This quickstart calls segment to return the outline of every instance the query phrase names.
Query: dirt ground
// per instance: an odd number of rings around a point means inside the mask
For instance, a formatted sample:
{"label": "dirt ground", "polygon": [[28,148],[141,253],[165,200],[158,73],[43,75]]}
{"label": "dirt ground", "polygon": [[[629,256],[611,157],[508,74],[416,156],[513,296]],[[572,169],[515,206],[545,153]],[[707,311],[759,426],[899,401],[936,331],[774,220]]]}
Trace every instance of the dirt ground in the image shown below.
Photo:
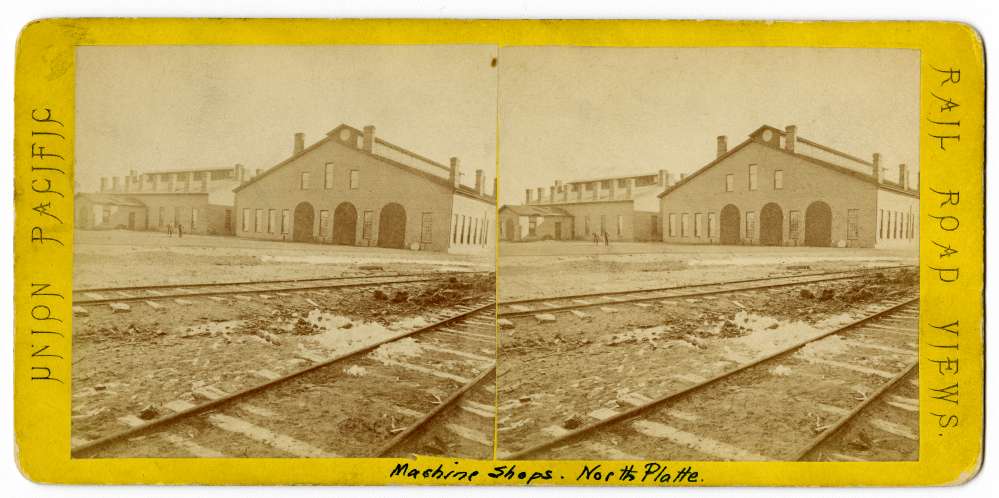
{"label": "dirt ground", "polygon": [[606,246],[583,242],[546,241],[527,243],[500,243],[498,268],[500,300],[506,300],[616,290],[624,290],[795,274],[805,272],[837,271],[878,266],[916,265],[918,258],[915,253],[885,250],[790,247],[679,245],[655,243],[617,243]]}
{"label": "dirt ground", "polygon": [[[585,308],[586,317],[558,313],[556,323],[541,323],[532,317],[516,318],[514,328],[502,331],[499,357],[499,454],[512,452],[584,423],[590,414],[610,403],[617,407],[642,398],[654,398],[676,390],[835,327],[849,323],[873,311],[918,295],[918,276],[915,270],[886,270],[860,278],[784,288],[648,303],[644,306],[623,303],[606,306],[612,311]],[[780,378],[787,393],[793,391],[792,380]]]}
{"label": "dirt ground", "polygon": [[74,244],[74,289],[86,288],[200,282],[221,282],[326,277],[372,272],[493,271],[494,255],[473,256],[379,248],[264,241],[233,237],[186,235],[182,238],[168,237],[163,233],[120,230],[96,231],[76,230]]}
{"label": "dirt ground", "polygon": [[[108,306],[86,306],[88,312],[74,317],[72,434],[79,441],[95,438],[123,428],[119,418],[130,414],[150,420],[164,413],[163,404],[179,399],[198,404],[219,391],[230,393],[306,366],[428,324],[455,313],[454,306],[492,299],[496,290],[494,273],[444,275],[435,281],[292,293],[292,297],[225,297],[223,302],[205,298],[188,298],[185,305],[162,299],[158,308],[140,302],[130,304],[130,311],[116,313]],[[115,243],[86,243],[77,246],[78,286],[128,285],[142,283],[228,281],[355,274],[360,266],[381,268],[372,272],[459,271],[489,269],[488,265],[460,258],[395,251],[344,256],[340,263],[276,261],[275,250],[264,252],[250,247],[223,248],[198,245],[197,237],[184,237],[184,245],[159,249],[151,245],[127,246],[112,232],[100,232]],[[160,261],[168,271],[150,271],[150,261]],[[150,234],[125,233],[147,242]],[[317,256],[312,248],[306,248],[301,257]],[[191,254],[190,264],[180,256]],[[215,243],[212,237],[200,238]]]}

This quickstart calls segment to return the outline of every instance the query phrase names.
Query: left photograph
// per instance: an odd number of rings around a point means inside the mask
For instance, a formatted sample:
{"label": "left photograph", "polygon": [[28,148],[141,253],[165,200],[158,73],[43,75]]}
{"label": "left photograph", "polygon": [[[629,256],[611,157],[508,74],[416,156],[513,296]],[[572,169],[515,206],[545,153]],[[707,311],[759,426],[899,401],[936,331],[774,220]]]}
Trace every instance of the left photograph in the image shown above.
{"label": "left photograph", "polygon": [[497,48],[493,46],[338,46],[159,46],[77,47],[73,304],[72,457],[77,458],[177,457],[237,458],[398,457],[415,454],[487,459],[494,455],[496,334],[495,311]]}

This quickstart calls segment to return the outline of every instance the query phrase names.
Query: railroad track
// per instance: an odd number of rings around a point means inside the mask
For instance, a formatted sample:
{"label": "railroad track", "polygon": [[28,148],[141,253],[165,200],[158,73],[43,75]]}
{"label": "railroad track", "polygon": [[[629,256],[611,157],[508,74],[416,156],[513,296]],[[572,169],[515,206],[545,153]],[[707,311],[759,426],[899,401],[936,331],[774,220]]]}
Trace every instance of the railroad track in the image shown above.
{"label": "railroad track", "polygon": [[189,298],[207,298],[221,303],[225,296],[246,299],[252,294],[265,300],[275,297],[286,297],[292,293],[299,293],[311,291],[324,291],[334,289],[433,281],[457,275],[479,274],[488,272],[447,272],[445,273],[403,273],[384,275],[358,275],[320,278],[212,283],[173,284],[129,287],[88,288],[74,290],[74,306],[110,305],[119,303],[140,302],[152,303],[153,309],[163,305],[157,302],[169,300],[180,301],[176,304],[190,304]]}
{"label": "railroad track", "polygon": [[[495,365],[495,305],[491,300],[462,308],[458,313],[427,326],[388,338],[360,349],[295,370],[268,381],[229,394],[209,385],[197,392],[200,403],[192,402],[190,395],[162,405],[163,414],[145,421],[140,414],[120,414],[120,431],[91,440],[73,437],[72,456],[76,458],[103,457],[318,457],[377,456],[395,454],[411,448],[459,457],[491,458],[494,411],[482,409],[482,398],[492,399],[495,392],[492,383]],[[436,446],[421,444],[420,435],[430,431],[445,431],[447,439],[436,438]]]}
{"label": "railroad track", "polygon": [[754,291],[824,282],[853,279],[888,270],[914,267],[905,265],[850,271],[824,272],[799,275],[758,278],[637,290],[605,292],[505,301],[498,304],[498,316],[505,319],[525,317],[534,317],[544,321],[544,315],[562,312],[574,312],[588,308],[599,308],[609,312],[617,312],[615,305],[635,304],[639,306],[647,306],[647,302],[654,301],[693,298],[746,291]]}
{"label": "railroad track", "polygon": [[[918,345],[918,298],[895,301],[880,310],[734,366],[720,369],[705,379],[681,374],[679,388],[665,394],[647,393],[628,385],[610,386],[615,397],[606,396],[587,402],[594,409],[567,429],[564,424],[542,427],[503,413],[516,413],[517,407],[500,404],[499,457],[509,459],[727,460],[731,461],[820,459],[854,461],[880,458],[871,455],[888,447],[897,448],[892,459],[915,460],[918,449],[918,403],[914,389]],[[860,445],[850,440],[849,432],[866,431]],[[591,389],[587,395],[608,390]]]}

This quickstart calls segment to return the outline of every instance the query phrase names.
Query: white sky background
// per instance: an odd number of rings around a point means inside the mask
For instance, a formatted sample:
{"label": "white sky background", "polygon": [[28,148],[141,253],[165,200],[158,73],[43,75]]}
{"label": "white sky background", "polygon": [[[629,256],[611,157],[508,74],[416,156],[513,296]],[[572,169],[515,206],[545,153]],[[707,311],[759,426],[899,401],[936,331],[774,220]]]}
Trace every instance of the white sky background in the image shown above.
{"label": "white sky background", "polygon": [[525,188],[548,187],[556,180],[657,172],[661,167],[675,174],[692,172],[715,158],[717,135],[728,135],[729,149],[741,143],[751,132],[765,123],[782,129],[789,124],[798,125],[798,135],[869,161],[873,152],[880,152],[887,179],[896,179],[898,163],[908,163],[913,184],[918,173],[919,93],[919,53],[911,50],[763,48],[653,48],[517,47],[500,50],[500,204],[522,204]]}
{"label": "white sky background", "polygon": [[496,161],[496,69],[490,65],[497,49],[492,46],[437,46],[346,46],[284,47],[216,46],[80,47],[77,52],[76,181],[82,191],[97,191],[100,176],[124,176],[130,171],[231,166],[241,162],[251,171],[269,168],[292,154],[294,132],[305,132],[307,146],[325,137],[325,133],[343,122],[359,128],[372,123],[379,137],[446,165],[452,155],[461,158],[464,183],[474,185],[474,169],[485,169],[487,190],[491,193]]}

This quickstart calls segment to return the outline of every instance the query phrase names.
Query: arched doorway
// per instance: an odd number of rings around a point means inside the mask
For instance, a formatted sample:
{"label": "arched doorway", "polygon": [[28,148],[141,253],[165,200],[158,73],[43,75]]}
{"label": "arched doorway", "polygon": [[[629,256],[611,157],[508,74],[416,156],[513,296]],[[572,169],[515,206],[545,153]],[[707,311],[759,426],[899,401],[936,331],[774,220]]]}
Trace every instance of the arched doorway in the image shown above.
{"label": "arched doorway", "polygon": [[820,201],[815,201],[807,207],[805,215],[805,239],[804,244],[808,246],[827,247],[831,245],[832,239],[832,214],[830,206],[824,202]]}
{"label": "arched doorway", "polygon": [[760,213],[760,245],[777,246],[782,245],[783,222],[783,215],[780,206],[775,203],[769,203],[764,205]]}
{"label": "arched doorway", "polygon": [[292,236],[294,241],[308,242],[313,240],[314,216],[314,209],[310,203],[306,202],[301,202],[296,207],[294,211],[293,226]]}
{"label": "arched doorway", "polygon": [[726,245],[735,245],[740,243],[740,210],[735,206],[730,204],[723,207],[720,214],[720,243]]}
{"label": "arched doorway", "polygon": [[517,225],[516,221],[512,218],[508,218],[506,222],[506,240],[511,241],[516,241],[516,237]]}
{"label": "arched doorway", "polygon": [[389,248],[404,248],[405,244],[406,214],[404,208],[400,205],[396,203],[389,203],[382,208],[379,219],[378,238],[378,246]]}
{"label": "arched doorway", "polygon": [[355,207],[350,202],[342,202],[335,208],[333,219],[333,226],[332,241],[335,244],[348,245],[354,245],[356,241],[356,232],[357,212]]}

